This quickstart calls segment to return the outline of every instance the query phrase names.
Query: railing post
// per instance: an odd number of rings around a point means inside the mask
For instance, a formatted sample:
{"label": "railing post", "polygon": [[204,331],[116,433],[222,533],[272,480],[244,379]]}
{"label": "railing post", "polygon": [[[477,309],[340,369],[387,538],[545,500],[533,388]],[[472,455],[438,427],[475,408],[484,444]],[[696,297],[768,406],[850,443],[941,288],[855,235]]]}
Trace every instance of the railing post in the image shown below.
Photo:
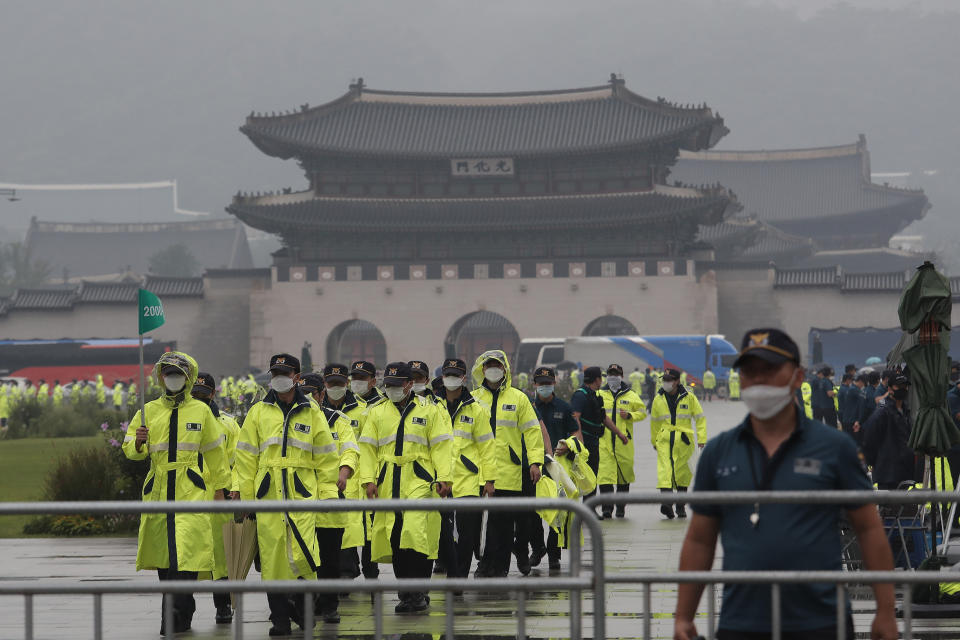
{"label": "railing post", "polygon": [[446,640],[455,640],[454,607],[454,594],[450,589],[445,592],[445,618]]}
{"label": "railing post", "polygon": [[33,640],[33,594],[24,594],[24,604],[25,608],[24,615],[24,632],[26,640]]}
{"label": "railing post", "polygon": [[303,615],[303,634],[304,640],[311,640],[313,636],[314,622],[314,609],[313,600],[314,602],[313,592],[305,591],[303,595],[303,604],[304,608]]}
{"label": "railing post", "polygon": [[375,640],[382,640],[383,634],[383,591],[376,591],[373,593],[374,609],[374,636]]}
{"label": "railing post", "polygon": [[643,636],[644,640],[649,640],[651,637],[651,621],[652,615],[651,606],[651,583],[645,582],[643,585]]}
{"label": "railing post", "polygon": [[909,584],[904,585],[903,610],[903,636],[904,640],[912,640],[912,617],[913,613],[912,608],[912,595],[913,587]]}
{"label": "railing post", "polygon": [[102,594],[97,593],[93,595],[94,601],[93,605],[94,621],[94,640],[102,640]]}
{"label": "railing post", "polygon": [[526,640],[526,591],[522,590],[517,593],[518,615],[518,640]]}
{"label": "railing post", "polygon": [[235,604],[235,608],[233,624],[233,640],[242,640],[243,634],[243,602],[244,592],[239,592],[233,595],[236,597]]}
{"label": "railing post", "polygon": [[707,583],[707,623],[706,636],[707,640],[714,640],[715,636],[715,596],[715,583]]}
{"label": "railing post", "polygon": [[781,591],[779,583],[771,583],[771,604],[772,640],[781,640]]}
{"label": "railing post", "polygon": [[[581,577],[581,546],[579,542],[580,522],[580,515],[574,512],[569,529],[567,543],[570,559],[570,577]],[[570,594],[570,632],[572,640],[582,640],[582,607],[581,593],[579,589],[571,589]]]}
{"label": "railing post", "polygon": [[171,636],[174,634],[175,627],[174,620],[174,598],[173,594],[163,593],[162,612],[164,623],[164,628],[167,634]]}
{"label": "railing post", "polygon": [[837,614],[837,640],[846,640],[846,591],[845,586],[839,582],[836,586]]}

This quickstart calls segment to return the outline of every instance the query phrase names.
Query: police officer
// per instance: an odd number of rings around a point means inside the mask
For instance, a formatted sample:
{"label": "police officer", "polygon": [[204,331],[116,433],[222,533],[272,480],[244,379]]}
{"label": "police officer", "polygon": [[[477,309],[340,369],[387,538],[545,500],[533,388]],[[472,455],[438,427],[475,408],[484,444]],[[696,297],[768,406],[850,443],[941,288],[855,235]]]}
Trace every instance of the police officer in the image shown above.
{"label": "police officer", "polygon": [[[322,406],[323,399],[332,389],[346,389],[346,367],[342,365],[328,365],[324,370],[324,375],[309,373],[302,376],[299,381],[300,389],[321,406],[335,441],[337,442],[341,468],[349,467],[352,471],[341,486],[337,477],[335,486],[329,482],[335,478],[324,476],[325,470],[318,470],[318,499],[345,499],[349,488],[359,461],[359,450],[350,418],[341,410]],[[319,579],[338,579],[341,573],[341,552],[346,528],[354,523],[360,527],[358,517],[363,513],[333,512],[317,512],[315,516],[316,532],[320,562],[317,574]],[[338,593],[318,593],[315,600],[315,612],[326,623],[334,624],[340,622]],[[337,376],[332,381],[327,378],[328,370],[330,376]],[[333,393],[343,397],[338,390]]]}
{"label": "police officer", "polygon": [[[362,430],[363,422],[371,409],[387,399],[376,386],[376,368],[374,364],[368,361],[359,360],[351,363],[349,388],[361,410],[361,417],[358,427]],[[371,559],[372,523],[372,512],[364,513],[363,521],[364,527],[364,543],[361,552],[360,565],[364,577],[368,579],[379,578],[379,564]],[[365,497],[364,487],[360,484],[359,488],[361,499]]]}
{"label": "police officer", "polygon": [[413,360],[408,362],[411,369],[411,375],[413,383],[412,390],[416,395],[427,398],[435,402],[438,402],[431,385],[430,373],[429,368],[423,360]]}
{"label": "police officer", "polygon": [[[197,364],[189,355],[178,352],[167,352],[161,356],[152,373],[165,390],[161,397],[145,405],[143,427],[139,411],[130,422],[121,449],[130,460],[150,459],[150,469],[143,485],[143,500],[153,502],[173,500],[192,502],[224,498],[222,487],[230,487],[230,474],[221,446],[224,439],[219,423],[207,405],[191,397],[190,392],[198,374]],[[202,513],[141,514],[136,570],[156,569],[160,580],[195,580],[199,572],[212,571],[214,567],[213,544],[210,514]],[[194,597],[189,594],[173,595],[174,629],[167,629],[162,617],[161,635],[190,630],[195,607]],[[213,482],[209,490],[204,477],[204,470]]]}
{"label": "police officer", "polygon": [[[461,359],[449,358],[444,361],[441,373],[444,395],[440,400],[441,407],[445,408],[451,422],[454,439],[453,480],[452,494],[454,498],[489,497],[494,494],[496,475],[496,455],[493,431],[490,426],[489,413],[475,400],[466,387],[466,363]],[[477,512],[461,512],[457,511],[453,520],[457,533],[453,558],[447,562],[447,577],[468,577],[473,557],[478,548],[481,529],[481,514]]]}
{"label": "police officer", "polygon": [[[599,472],[600,455],[599,451],[600,439],[604,437],[607,428],[624,444],[628,444],[629,440],[622,430],[608,418],[603,407],[603,402],[597,394],[602,382],[602,369],[597,366],[586,367],[583,373],[583,384],[574,391],[570,403],[574,418],[578,423],[584,446],[589,452],[588,464],[595,474]],[[584,496],[585,500],[595,494],[595,490]]]}
{"label": "police officer", "polygon": [[729,392],[728,399],[733,400],[740,400],[740,377],[738,369],[731,368],[729,373],[728,386]]}
{"label": "police officer", "polygon": [[[241,428],[233,416],[220,410],[214,398],[216,383],[212,375],[205,372],[199,372],[195,383],[191,389],[191,396],[207,405],[219,422],[224,438],[221,445],[223,455],[231,470],[235,467],[236,453],[236,446]],[[216,513],[210,515],[213,540],[214,567],[212,575],[214,580],[224,580],[228,578],[227,564],[223,536],[223,525],[232,521],[233,513]],[[216,611],[216,624],[230,624],[233,617],[229,593],[213,593],[213,600]],[[233,490],[233,480],[231,472],[230,484],[222,487],[223,493],[233,499],[239,498],[239,493]],[[205,481],[212,484],[214,479],[208,474],[209,467],[205,467]]]}
{"label": "police officer", "polygon": [[[663,493],[686,492],[692,479],[689,462],[694,450],[693,436],[696,432],[697,444],[702,450],[707,440],[706,421],[700,402],[679,383],[681,373],[675,369],[665,369],[661,389],[655,397],[651,413],[651,439],[658,456],[657,470],[658,474],[658,487]],[[668,502],[661,505],[661,512],[669,519],[674,518],[674,510]],[[676,516],[686,518],[684,503],[676,503]]]}
{"label": "police officer", "polygon": [[[251,407],[244,421],[237,447],[237,481],[242,499],[297,501],[336,498],[338,489],[342,491],[352,471],[349,465],[341,465],[338,444],[321,408],[296,385],[300,372],[300,361],[290,354],[282,353],[271,357],[269,367],[271,375],[270,390],[262,400]],[[314,512],[291,512],[281,513],[257,513],[257,527],[262,579],[269,580],[314,579],[318,568],[318,551]],[[303,626],[303,598],[301,594],[288,595],[270,593],[268,598],[273,626],[269,632],[271,636],[290,635],[291,620]]]}
{"label": "police officer", "polygon": [[[330,363],[323,368],[323,375],[311,379],[317,386],[317,397],[323,409],[343,414],[353,430],[355,439],[360,439],[364,409],[357,398],[348,387],[348,366],[338,363]],[[357,548],[363,548],[365,540],[365,531],[362,512],[342,514],[344,521],[344,528],[340,559],[340,577],[351,579],[360,576],[360,560]],[[356,473],[348,481],[344,494],[347,499],[360,499],[362,493]]]}
{"label": "police officer", "polygon": [[705,370],[703,378],[703,388],[705,397],[708,402],[712,401],[713,396],[716,391],[717,381],[715,375],[708,366]]}
{"label": "police officer", "polygon": [[118,379],[114,381],[111,394],[114,410],[122,413],[124,404],[124,397],[123,393],[124,387],[123,383]]}
{"label": "police officer", "polygon": [[[551,443],[555,448],[561,442],[572,436],[577,436],[582,442],[582,436],[569,404],[555,394],[556,375],[554,369],[547,367],[540,367],[534,371],[533,379],[536,387],[535,407],[545,426]],[[557,533],[553,528],[549,528],[545,547],[550,570],[555,571],[560,569],[561,552]],[[536,549],[530,560],[531,566],[537,566],[542,559]],[[535,527],[531,536],[542,536],[542,525],[538,516],[536,527],[540,527],[540,534]]]}
{"label": "police officer", "polygon": [[[405,362],[394,362],[386,366],[383,379],[388,400],[373,406],[364,423],[360,444],[362,448],[360,482],[364,485],[367,498],[422,499],[450,495],[452,476],[453,440],[449,418],[437,404],[412,393],[411,367]],[[371,549],[373,561],[392,562],[397,578],[429,578],[433,561],[437,556],[441,523],[438,512],[378,512],[374,514]],[[429,607],[429,599],[424,592],[400,592],[400,601],[394,610],[398,613],[424,612]]]}
{"label": "police officer", "polygon": [[[518,497],[522,495],[523,475],[527,474],[534,485],[540,480],[543,461],[544,445],[539,420],[528,396],[513,386],[506,354],[500,350],[489,350],[477,357],[471,372],[475,388],[471,395],[490,413],[490,425],[495,437],[496,447],[496,476],[495,497]],[[529,518],[526,512],[498,512],[490,512],[484,555],[475,575],[479,577],[505,577],[509,571],[511,550],[526,551],[529,538]],[[526,574],[530,571],[529,560],[519,556],[517,568]],[[528,468],[523,467],[523,450],[525,446],[529,463]]]}
{"label": "police officer", "polygon": [[[629,440],[626,444],[619,442],[614,432],[604,434],[599,447],[598,485],[601,493],[613,492],[615,485],[617,492],[629,492],[629,485],[635,480],[633,431],[636,424],[647,417],[646,407],[640,397],[623,381],[623,368],[617,364],[611,364],[607,370],[607,384],[599,392],[607,417],[627,435]],[[612,517],[614,505],[603,505],[601,515],[605,518]],[[625,505],[619,504],[616,508],[616,515],[620,518],[625,517]]]}

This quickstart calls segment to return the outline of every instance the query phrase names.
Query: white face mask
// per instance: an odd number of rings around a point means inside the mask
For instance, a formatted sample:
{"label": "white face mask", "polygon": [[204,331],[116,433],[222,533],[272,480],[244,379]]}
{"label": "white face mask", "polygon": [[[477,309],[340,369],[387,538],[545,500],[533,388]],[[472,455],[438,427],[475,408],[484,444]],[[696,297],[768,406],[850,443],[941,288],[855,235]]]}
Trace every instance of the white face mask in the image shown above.
{"label": "white face mask", "polygon": [[385,392],[387,397],[390,401],[395,403],[400,402],[406,397],[407,393],[403,387],[386,387]]}
{"label": "white face mask", "polygon": [[541,385],[536,388],[536,391],[539,397],[546,399],[553,395],[555,387],[554,385]]}
{"label": "white face mask", "polygon": [[484,376],[487,381],[494,383],[501,381],[505,376],[504,370],[498,367],[490,367],[484,371]]}
{"label": "white face mask", "polygon": [[271,389],[272,389],[278,393],[285,393],[290,391],[294,386],[294,381],[292,378],[285,376],[276,376],[271,379],[270,384]]}
{"label": "white face mask", "polygon": [[331,387],[326,387],[326,395],[333,400],[339,400],[345,396],[346,392],[346,386],[335,386]]}
{"label": "white face mask", "polygon": [[443,376],[443,383],[444,387],[448,389],[453,390],[460,388],[463,384],[462,378],[455,376]]}
{"label": "white face mask", "polygon": [[184,388],[186,380],[186,376],[179,374],[168,374],[163,377],[164,385],[168,391],[175,393],[180,391]]}
{"label": "white face mask", "polygon": [[755,385],[741,390],[741,398],[751,415],[761,420],[766,420],[778,414],[792,399],[794,394],[790,385],[781,387],[768,385]]}
{"label": "white face mask", "polygon": [[415,382],[412,387],[413,393],[419,394],[425,392],[427,387],[426,383],[419,383]]}
{"label": "white face mask", "polygon": [[611,390],[618,390],[620,387],[623,379],[619,376],[607,376],[607,384]]}
{"label": "white face mask", "polygon": [[367,381],[361,380],[352,380],[350,383],[350,388],[353,393],[357,395],[363,395],[367,393],[369,389],[369,385]]}
{"label": "white face mask", "polygon": [[673,391],[676,385],[676,381],[662,381],[662,388],[665,392],[669,393]]}

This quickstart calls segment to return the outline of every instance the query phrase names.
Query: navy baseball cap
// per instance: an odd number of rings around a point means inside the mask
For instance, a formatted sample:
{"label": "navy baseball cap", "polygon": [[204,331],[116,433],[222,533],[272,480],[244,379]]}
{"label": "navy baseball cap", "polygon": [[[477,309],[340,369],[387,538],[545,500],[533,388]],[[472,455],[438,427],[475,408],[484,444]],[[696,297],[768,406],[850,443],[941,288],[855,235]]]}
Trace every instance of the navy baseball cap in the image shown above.
{"label": "navy baseball cap", "polygon": [[556,373],[551,367],[539,367],[534,372],[533,379],[535,383],[544,383],[548,382],[553,383],[556,379]]}
{"label": "navy baseball cap", "polygon": [[770,328],[761,328],[748,330],[743,337],[739,354],[733,365],[734,369],[740,367],[746,357],[756,357],[773,364],[781,364],[787,362],[793,362],[800,366],[800,352],[795,342],[784,332],[778,329]]}
{"label": "navy baseball cap", "polygon": [[317,373],[308,373],[301,377],[298,384],[305,393],[311,394],[323,388],[324,384],[324,377]]}
{"label": "navy baseball cap", "polygon": [[384,370],[384,375],[383,380],[385,384],[401,385],[409,381],[411,377],[411,369],[408,363],[404,362],[394,362],[388,364]]}
{"label": "navy baseball cap", "polygon": [[335,364],[327,364],[323,369],[323,378],[332,382],[339,381],[347,382],[348,370],[346,365],[334,363]]}
{"label": "navy baseball cap", "polygon": [[197,377],[194,388],[200,387],[208,390],[213,393],[216,389],[215,378],[210,373],[200,372]]}
{"label": "navy baseball cap", "polygon": [[372,377],[376,377],[376,368],[374,364],[370,362],[361,360],[353,362],[350,369],[350,374],[352,375],[356,373],[364,374]]}
{"label": "navy baseball cap", "polygon": [[417,360],[413,360],[406,363],[409,365],[411,374],[415,373],[419,373],[429,380],[431,377],[429,368],[425,362]]}
{"label": "navy baseball cap", "polygon": [[663,380],[678,380],[681,378],[682,374],[678,369],[669,368],[664,370],[662,377]]}
{"label": "navy baseball cap", "polygon": [[444,361],[442,369],[442,375],[451,375],[462,376],[466,374],[466,364],[464,360],[455,358],[449,358]]}
{"label": "navy baseball cap", "polygon": [[299,359],[292,355],[285,353],[281,353],[271,356],[269,368],[270,372],[287,373],[300,373],[300,364]]}

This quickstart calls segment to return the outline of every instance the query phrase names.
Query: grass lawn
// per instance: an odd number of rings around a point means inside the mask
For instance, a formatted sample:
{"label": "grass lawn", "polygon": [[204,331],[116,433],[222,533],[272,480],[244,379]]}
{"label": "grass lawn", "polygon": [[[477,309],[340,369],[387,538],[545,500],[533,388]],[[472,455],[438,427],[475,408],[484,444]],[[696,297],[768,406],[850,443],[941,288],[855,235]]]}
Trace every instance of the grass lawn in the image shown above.
{"label": "grass lawn", "polygon": [[[29,438],[10,440],[0,440],[0,501],[24,501],[39,500],[42,496],[45,479],[48,471],[59,457],[79,448],[98,445],[103,441],[99,435],[89,437]],[[0,516],[0,538],[21,537],[23,525],[33,516]]]}

